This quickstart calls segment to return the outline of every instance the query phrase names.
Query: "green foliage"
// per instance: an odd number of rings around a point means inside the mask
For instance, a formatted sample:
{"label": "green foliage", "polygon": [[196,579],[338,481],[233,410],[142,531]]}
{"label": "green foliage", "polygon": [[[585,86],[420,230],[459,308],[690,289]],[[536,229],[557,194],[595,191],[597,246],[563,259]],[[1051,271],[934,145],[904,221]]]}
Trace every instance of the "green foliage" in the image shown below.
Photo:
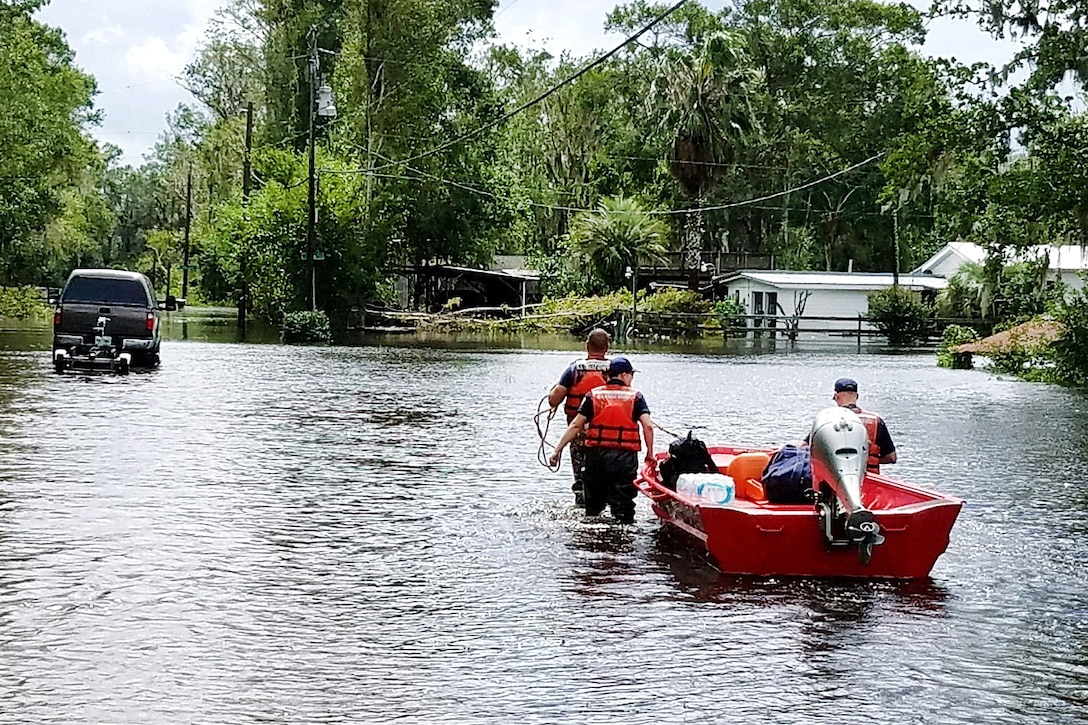
{"label": "green foliage", "polygon": [[956,352],[952,349],[963,344],[979,340],[979,334],[972,328],[959,325],[949,325],[943,332],[937,350],[937,366],[955,369],[968,369],[972,367],[972,358],[971,353],[964,353]]}
{"label": "green foliage", "polygon": [[599,283],[594,277],[586,273],[588,262],[575,247],[567,235],[556,242],[554,250],[551,254],[534,253],[527,256],[529,266],[540,271],[541,279],[541,291],[545,299],[572,297],[588,297],[594,295],[594,289]]}
{"label": "green foliage", "polygon": [[35,318],[44,319],[48,317],[51,308],[44,304],[37,288],[30,286],[20,287],[0,287],[0,318],[31,319]]}
{"label": "green foliage", "polygon": [[[54,235],[43,243],[42,234],[52,220],[62,217],[70,206],[79,204],[68,193],[78,188],[98,160],[93,145],[83,131],[83,125],[93,121],[91,99],[94,92],[94,80],[75,68],[73,54],[60,31],[35,22],[30,15],[36,3],[3,4],[0,16],[0,282],[40,283],[58,275],[64,253],[65,235]],[[94,180],[79,191],[91,198],[96,194]],[[74,241],[81,244],[86,240],[82,235]]]}
{"label": "green foliage", "polygon": [[281,330],[281,339],[284,343],[293,344],[317,344],[322,345],[329,344],[332,339],[330,322],[328,316],[321,310],[315,311],[305,311],[289,312],[284,315]]}
{"label": "green foliage", "polygon": [[[955,278],[940,298],[941,314],[1019,320],[1038,313],[1056,298],[1018,252],[1040,243],[1088,243],[1088,119],[1055,95],[1040,93],[1064,69],[1085,72],[1076,22],[1043,27],[1031,8],[986,1],[983,22],[994,29],[1012,21],[1033,40],[1016,60],[1033,66],[1029,84],[997,94],[992,69],[925,57],[917,50],[925,34],[924,16],[908,4],[858,0],[747,0],[716,11],[689,2],[626,51],[511,117],[504,116],[580,70],[588,59],[484,44],[496,7],[490,0],[347,2],[340,0],[230,0],[184,79],[199,103],[175,111],[147,163],[136,169],[116,166],[117,149],[96,150],[83,129],[92,121],[93,80],[76,70],[62,35],[32,20],[39,0],[4,1],[0,21],[0,279],[59,284],[73,266],[120,266],[153,273],[160,288],[176,287],[185,220],[191,218],[192,297],[236,302],[245,288],[255,314],[277,322],[287,310],[309,309],[310,276],[306,250],[308,132],[314,119],[317,162],[317,302],[338,328],[366,300],[394,298],[390,282],[396,270],[438,263],[485,265],[496,252],[527,254],[542,274],[545,295],[589,295],[631,286],[625,268],[643,269],[669,236],[680,237],[690,270],[700,249],[773,254],[779,266],[808,269],[908,270],[950,239],[976,240],[994,253],[975,279]],[[647,219],[664,227],[647,248],[614,241],[641,235],[632,207],[608,206],[635,198],[646,200],[643,209],[689,210],[687,214]],[[654,2],[636,0],[611,12],[610,29],[629,33],[662,11]],[[333,86],[339,114],[333,123],[314,118],[310,98],[315,80]],[[241,201],[246,142],[244,109],[253,102],[252,184],[247,205]],[[1067,3],[1049,10],[1061,20],[1077,16]],[[308,54],[318,46],[318,79],[311,78]],[[1012,128],[1027,158],[1012,158]],[[421,284],[410,304],[427,300]]]}
{"label": "green foliage", "polygon": [[[631,309],[631,293],[627,290],[621,290],[609,295],[597,295],[586,297],[575,296],[546,299],[537,311],[538,315],[575,315],[600,319],[613,315],[617,311],[626,312]],[[639,309],[648,312],[697,312],[702,315],[710,311],[710,303],[705,299],[687,290],[660,290],[650,295],[639,293]]]}
{"label": "green foliage", "polygon": [[778,264],[784,269],[795,270],[816,270],[821,269],[823,265],[822,252],[817,234],[810,227],[798,227],[796,228],[786,228],[773,239],[769,240]]}
{"label": "green foliage", "polygon": [[1055,319],[1062,324],[1063,329],[1058,338],[1052,342],[1050,347],[1055,365],[1055,376],[1063,382],[1078,386],[1088,386],[1088,293],[1082,288],[1070,294],[1067,299],[1056,306]]}
{"label": "green foliage", "polygon": [[747,334],[747,321],[744,317],[747,313],[747,306],[736,297],[727,297],[714,303],[714,312],[719,315],[721,327],[725,330],[727,334],[732,333],[734,335]]}
{"label": "green foliage", "polygon": [[938,293],[936,300],[938,314],[942,317],[957,318],[978,318],[984,316],[983,310],[989,308],[993,297],[992,287],[985,278],[983,265],[975,262],[965,262],[948,280],[947,286]]}
{"label": "green foliage", "polygon": [[730,318],[741,315],[747,315],[747,309],[745,304],[735,297],[728,297],[714,303],[714,311],[724,318]]}
{"label": "green foliage", "polygon": [[892,346],[908,346],[925,337],[929,329],[932,312],[930,306],[923,302],[919,293],[902,287],[891,287],[868,294],[868,317],[881,334],[885,335]]}
{"label": "green foliage", "polygon": [[995,298],[996,317],[1001,321],[1008,324],[1023,322],[1046,312],[1051,303],[1063,298],[1064,285],[1048,285],[1046,280],[1048,268],[1047,258],[1036,260],[1020,261],[1006,266],[1002,271],[1001,278]]}
{"label": "green foliage", "polygon": [[637,200],[620,196],[602,199],[596,212],[585,212],[576,217],[572,225],[571,236],[572,247],[589,261],[600,290],[614,289],[625,284],[625,270],[636,270],[641,263],[660,261],[664,257],[669,228],[660,218],[652,215]]}
{"label": "green foliage", "polygon": [[738,156],[738,145],[746,134],[754,132],[759,127],[754,106],[756,97],[765,87],[764,72],[751,59],[745,34],[732,29],[708,34],[691,53],[664,54],[648,99],[652,110],[660,114],[661,124],[672,143],[670,170],[686,195],[695,198],[702,197],[711,187],[722,172],[723,164],[731,164]]}
{"label": "green foliage", "polygon": [[663,288],[649,295],[644,296],[640,294],[639,309],[651,312],[676,312],[706,314],[710,312],[712,308],[711,302],[697,293],[685,289]]}
{"label": "green foliage", "polygon": [[943,317],[978,318],[991,318],[997,321],[999,327],[1008,327],[1044,313],[1064,295],[1064,285],[1046,281],[1048,267],[1047,258],[1032,258],[1001,264],[1002,251],[994,249],[989,255],[998,262],[993,262],[988,258],[987,264],[965,262],[949,280],[947,287],[937,295],[937,313]]}
{"label": "green foliage", "polygon": [[1060,322],[1048,317],[1040,316],[1023,323],[1002,325],[994,329],[1004,334],[983,344],[983,353],[989,357],[992,369],[998,372],[1010,374],[1027,380],[1045,382],[1061,382],[1062,378],[1054,350],[1054,345],[1056,338],[1067,333]]}
{"label": "green foliage", "polygon": [[1003,39],[1013,32],[1020,41],[1020,49],[1002,71],[1008,74],[1026,67],[1031,72],[1024,85],[1036,93],[1051,90],[1071,76],[1081,84],[1088,82],[1088,68],[1084,63],[1083,48],[1088,47],[1088,35],[1083,24],[1084,6],[1080,2],[1063,0],[1049,4],[1044,13],[1036,3],[1007,0],[985,0],[980,3],[964,3],[957,0],[940,0],[933,5],[933,12],[960,18],[971,18],[996,38]]}

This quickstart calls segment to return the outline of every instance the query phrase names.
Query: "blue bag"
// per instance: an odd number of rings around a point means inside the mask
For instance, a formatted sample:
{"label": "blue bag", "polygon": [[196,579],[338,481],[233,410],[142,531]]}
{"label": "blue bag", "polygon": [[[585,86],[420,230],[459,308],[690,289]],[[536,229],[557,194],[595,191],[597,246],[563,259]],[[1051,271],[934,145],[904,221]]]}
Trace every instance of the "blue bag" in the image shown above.
{"label": "blue bag", "polygon": [[814,502],[810,449],[806,446],[796,446],[788,443],[773,454],[762,474],[762,482],[766,498],[770,503],[787,504],[805,504]]}

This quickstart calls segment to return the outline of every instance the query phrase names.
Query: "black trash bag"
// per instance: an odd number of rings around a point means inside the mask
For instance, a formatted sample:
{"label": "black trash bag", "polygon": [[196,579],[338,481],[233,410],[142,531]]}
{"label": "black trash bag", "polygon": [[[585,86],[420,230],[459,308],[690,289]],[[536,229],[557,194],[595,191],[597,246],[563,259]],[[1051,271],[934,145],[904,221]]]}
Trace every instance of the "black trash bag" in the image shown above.
{"label": "black trash bag", "polygon": [[815,499],[813,489],[810,450],[807,446],[799,446],[787,444],[774,453],[763,471],[761,480],[766,498],[770,503],[785,504],[804,504],[813,503]]}
{"label": "black trash bag", "polygon": [[669,446],[669,457],[660,464],[659,469],[663,485],[671,490],[675,491],[679,475],[685,473],[717,473],[718,469],[711,456],[705,443],[699,439],[693,437],[690,430],[686,437],[675,439]]}

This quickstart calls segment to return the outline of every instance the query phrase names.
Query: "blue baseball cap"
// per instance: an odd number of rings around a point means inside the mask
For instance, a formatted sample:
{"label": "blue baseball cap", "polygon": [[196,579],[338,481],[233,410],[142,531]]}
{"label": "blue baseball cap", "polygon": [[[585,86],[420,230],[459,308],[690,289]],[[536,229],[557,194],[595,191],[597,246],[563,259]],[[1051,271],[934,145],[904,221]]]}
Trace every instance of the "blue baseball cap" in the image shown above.
{"label": "blue baseball cap", "polygon": [[615,357],[610,360],[610,363],[608,369],[608,375],[613,376],[625,373],[633,373],[637,372],[626,357]]}
{"label": "blue baseball cap", "polygon": [[849,392],[858,393],[858,385],[856,381],[852,379],[843,377],[835,381],[834,386],[834,390],[836,393],[843,392]]}

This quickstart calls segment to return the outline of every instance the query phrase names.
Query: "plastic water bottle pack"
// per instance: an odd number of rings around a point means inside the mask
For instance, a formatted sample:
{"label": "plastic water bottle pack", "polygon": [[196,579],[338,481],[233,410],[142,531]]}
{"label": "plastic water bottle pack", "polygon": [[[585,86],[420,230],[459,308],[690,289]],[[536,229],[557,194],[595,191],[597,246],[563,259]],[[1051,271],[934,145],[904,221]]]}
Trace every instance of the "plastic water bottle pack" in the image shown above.
{"label": "plastic water bottle pack", "polygon": [[698,498],[710,503],[725,505],[733,501],[735,494],[735,487],[733,479],[727,475],[710,473],[687,473],[678,475],[676,492],[688,498]]}

